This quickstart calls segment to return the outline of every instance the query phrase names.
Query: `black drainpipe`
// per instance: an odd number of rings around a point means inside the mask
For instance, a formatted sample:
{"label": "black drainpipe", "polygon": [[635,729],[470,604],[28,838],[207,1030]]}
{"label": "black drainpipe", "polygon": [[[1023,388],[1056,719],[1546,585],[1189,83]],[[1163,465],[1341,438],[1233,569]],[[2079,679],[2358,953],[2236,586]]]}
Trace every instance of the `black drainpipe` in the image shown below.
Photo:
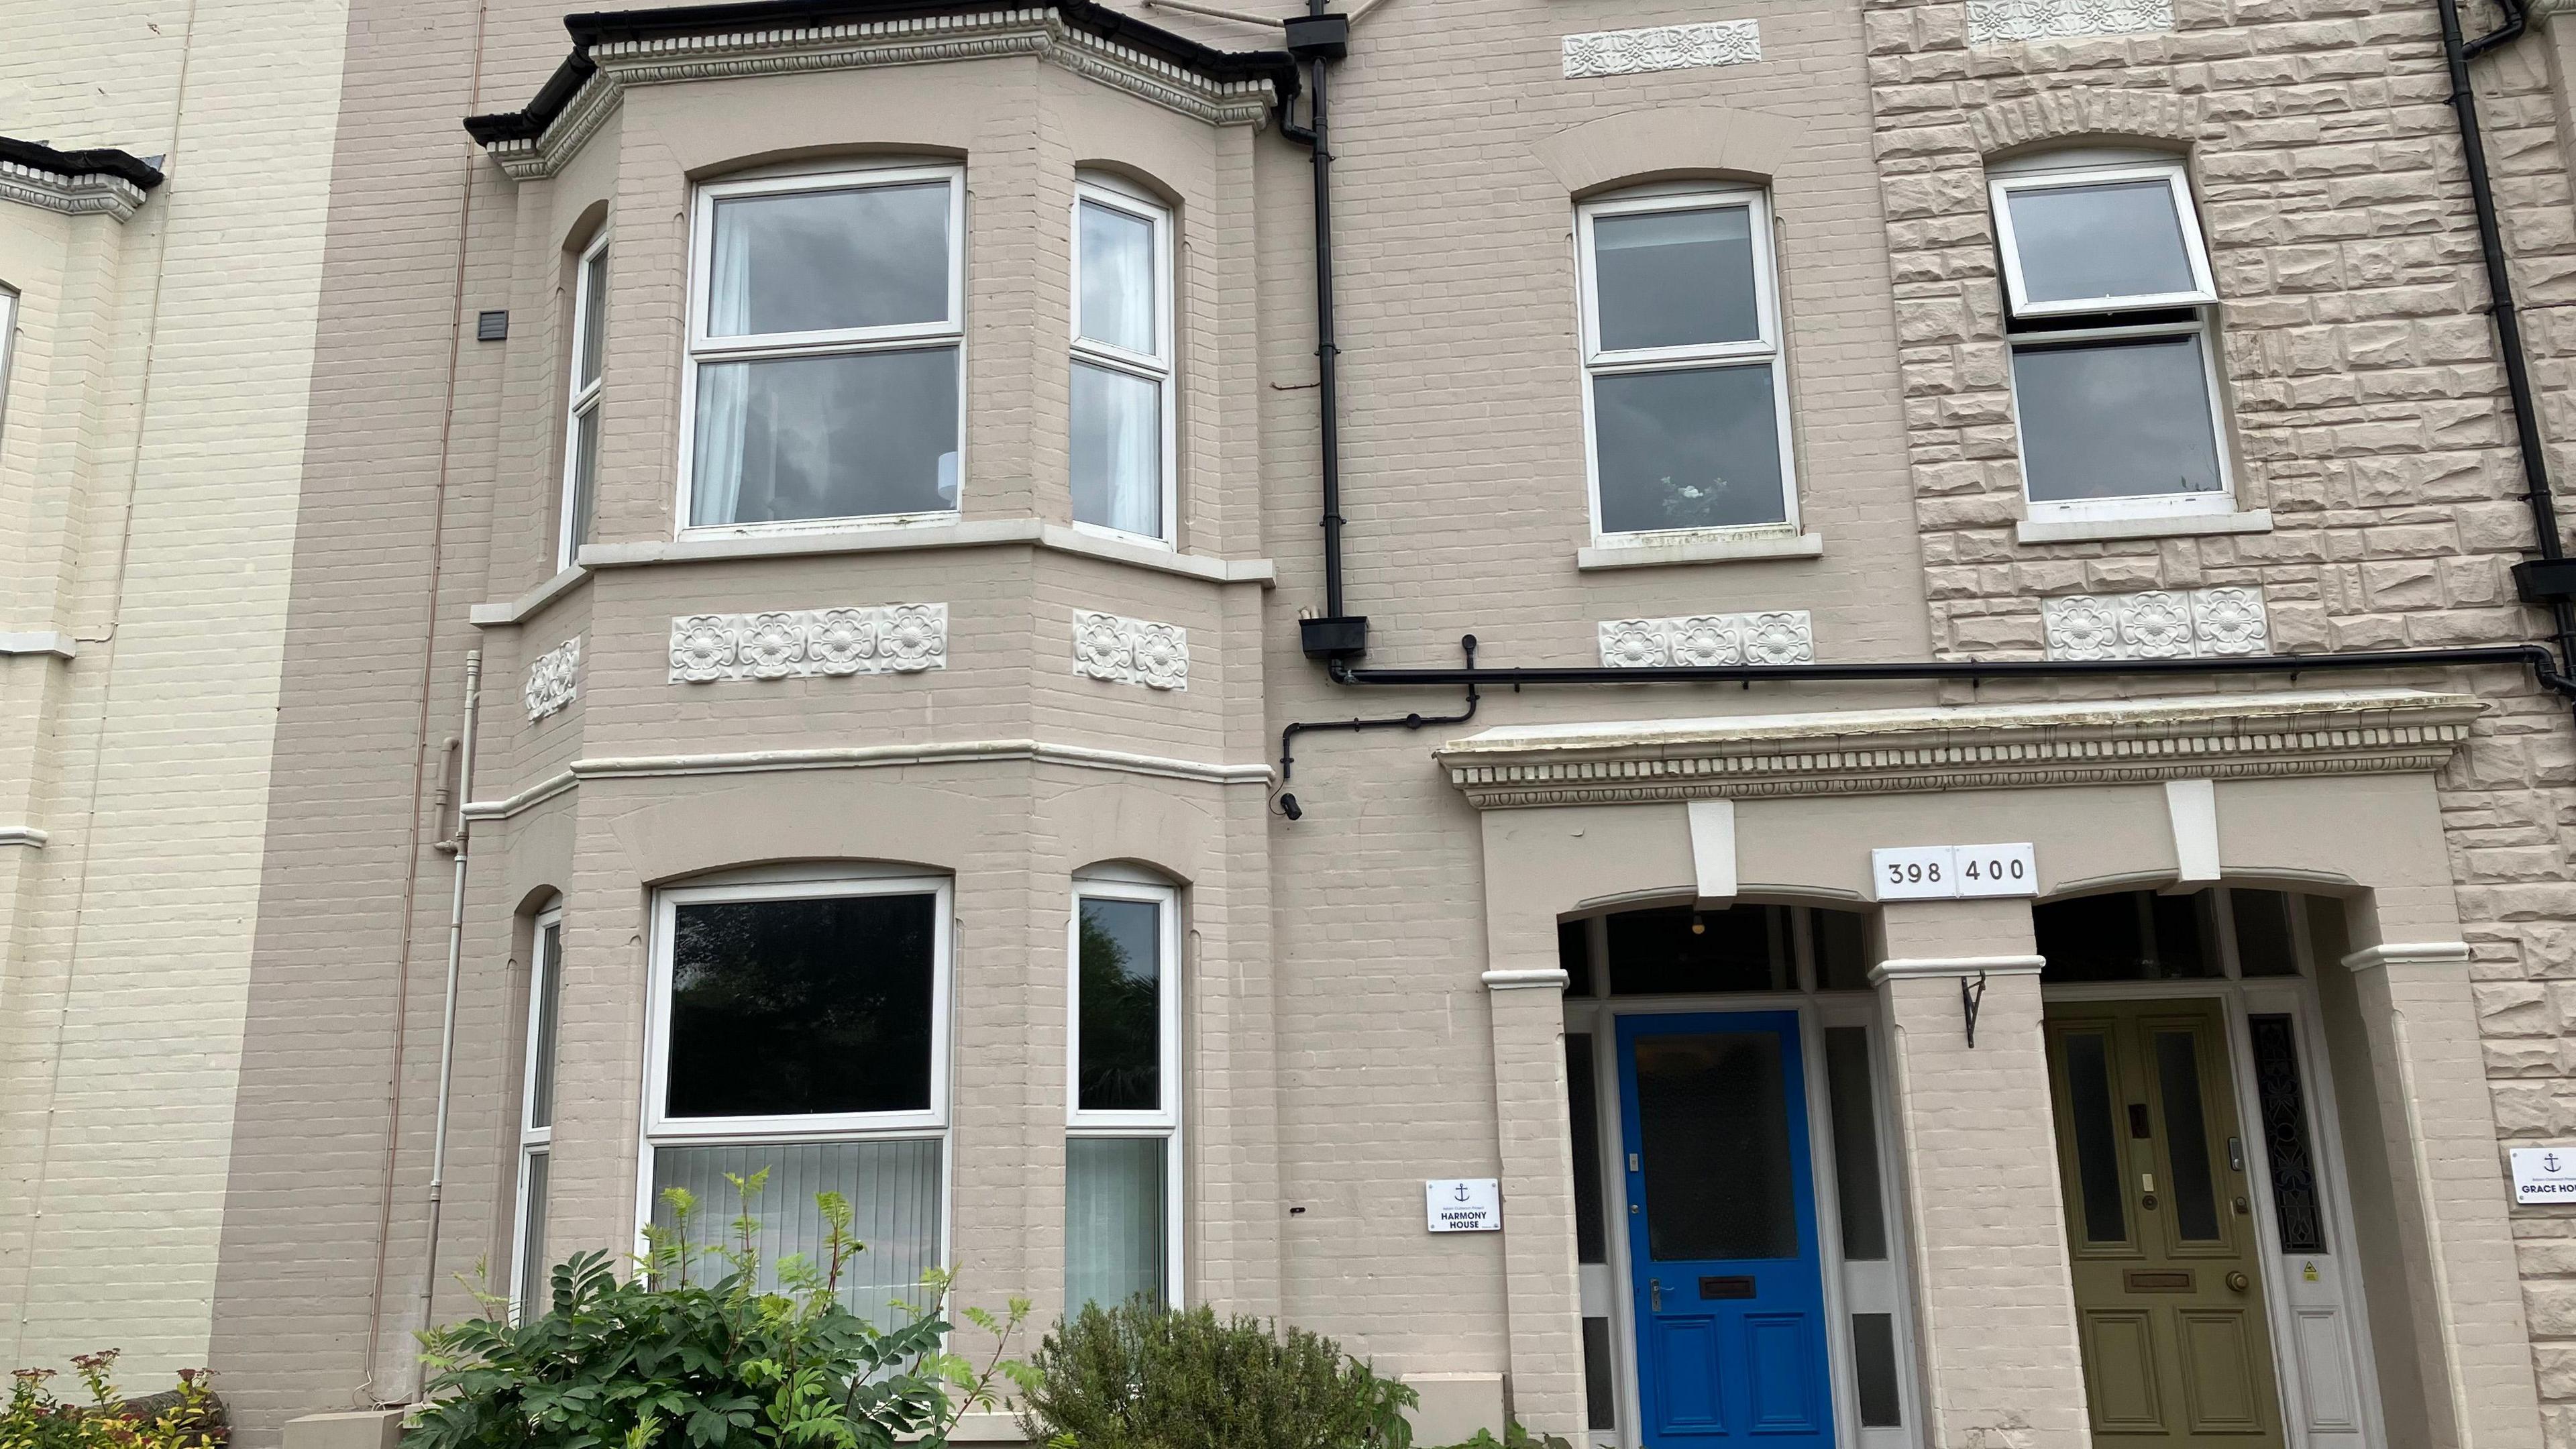
{"label": "black drainpipe", "polygon": [[[2496,32],[2463,44],[2456,0],[2437,0],[2459,125],[2540,555],[2514,569],[2523,599],[2550,608],[2558,652],[2536,643],[2402,650],[2188,659],[2092,660],[1951,660],[1721,666],[1477,668],[1475,635],[1462,639],[1465,667],[1373,669],[1356,666],[1367,650],[1367,618],[1346,615],[1343,608],[1338,423],[1325,87],[1326,61],[1347,55],[1348,21],[1310,0],[1310,15],[1284,21],[1289,52],[1309,62],[1310,125],[1297,128],[1280,103],[1281,132],[1313,151],[1326,616],[1300,619],[1303,650],[1344,686],[1457,687],[1467,689],[1464,710],[1450,716],[1411,715],[1288,724],[1281,733],[1280,783],[1290,779],[1293,738],[1310,731],[1387,729],[1463,723],[1476,715],[1480,686],[1703,684],[1724,683],[1965,681],[2281,673],[2336,672],[2434,666],[2526,667],[2544,688],[2576,701],[2576,563],[2563,553],[2466,61],[2523,33],[2527,18],[2521,0],[2499,0],[2509,18]],[[1295,796],[1282,790],[1276,808],[1292,822],[1304,814]]]}

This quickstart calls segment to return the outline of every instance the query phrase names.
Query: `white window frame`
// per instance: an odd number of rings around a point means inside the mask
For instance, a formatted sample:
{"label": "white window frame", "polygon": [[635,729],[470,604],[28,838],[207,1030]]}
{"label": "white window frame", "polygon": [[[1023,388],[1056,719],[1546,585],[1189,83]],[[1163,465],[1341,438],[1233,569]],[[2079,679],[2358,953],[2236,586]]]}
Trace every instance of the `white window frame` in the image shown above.
{"label": "white window frame", "polygon": [[[571,345],[568,351],[565,425],[559,527],[558,570],[574,566],[581,541],[575,534],[581,422],[600,408],[605,376],[603,356],[597,375],[585,384],[582,378],[591,312],[605,304],[591,286],[592,268],[608,252],[609,238],[605,231],[581,252],[575,268],[575,303],[572,316]],[[593,459],[594,484],[598,475],[597,460]],[[607,337],[603,328],[601,340],[603,354]],[[592,503],[595,512],[597,501],[595,490]]]}
{"label": "white window frame", "polygon": [[[2007,171],[1990,177],[1989,191],[2012,314],[2025,319],[2212,305],[2218,300],[2185,169],[2178,161],[2146,164],[2071,166],[2065,168]],[[2029,303],[2009,199],[2015,193],[2139,181],[2162,181],[2168,186],[2195,286],[2188,291]]]}
{"label": "white window frame", "polygon": [[[523,1282],[530,1222],[530,1177],[535,1158],[551,1156],[553,1111],[544,1127],[532,1123],[548,979],[559,975],[563,908],[559,901],[538,913],[533,922],[520,1106],[510,1288],[510,1302],[514,1315],[524,1316],[533,1290],[543,1292],[547,1284]],[[559,1010],[556,1024],[556,1067],[559,1081],[561,1024]],[[552,951],[548,949],[548,931],[555,932]],[[553,1183],[549,1172],[549,1199]]]}
{"label": "white window frame", "polygon": [[[1141,534],[1075,519],[1074,529],[1095,536],[1168,548],[1176,546],[1177,463],[1175,319],[1176,305],[1171,210],[1161,203],[1095,175],[1078,177],[1070,216],[1072,247],[1070,351],[1074,363],[1088,363],[1155,383],[1160,436],[1161,534]],[[1083,205],[1092,203],[1150,224],[1153,240],[1155,353],[1138,354],[1084,336],[1082,329],[1082,255],[1080,218]],[[1070,386],[1068,390],[1068,432],[1070,428]]]}
{"label": "white window frame", "polygon": [[[1165,1256],[1163,1294],[1166,1305],[1180,1306],[1183,1279],[1182,1098],[1180,1034],[1182,1024],[1179,892],[1175,887],[1124,871],[1090,871],[1074,877],[1067,928],[1066,1136],[1124,1139],[1161,1137],[1165,1143]],[[1148,902],[1158,906],[1158,1072],[1162,1102],[1156,1111],[1084,1111],[1079,1106],[1080,1044],[1080,921],[1082,901],[1087,898]]]}
{"label": "white window frame", "polygon": [[[2007,379],[2014,420],[2015,460],[2021,471],[2026,516],[2031,522],[2070,523],[2224,517],[2239,512],[2215,320],[2218,301],[2185,166],[2180,160],[2144,160],[2114,152],[2057,153],[2006,167],[1989,176],[1989,193],[2011,316],[2024,319],[2192,308],[2188,320],[2046,331],[2007,332]],[[2220,487],[2202,492],[2043,501],[2032,495],[2015,355],[2023,348],[2184,335],[2198,336]],[[2007,197],[2016,191],[2158,179],[2169,186],[2197,291],[2028,305]]]}
{"label": "white window frame", "polygon": [[[687,357],[683,367],[674,538],[807,533],[950,525],[959,520],[959,507],[907,513],[745,523],[692,524],[696,399],[700,368],[709,364],[782,357],[839,355],[952,346],[958,359],[957,477],[960,506],[967,488],[967,366],[963,312],[965,293],[965,188],[963,166],[904,164],[765,177],[700,185],[693,199],[686,333]],[[940,322],[713,338],[707,332],[716,208],[721,201],[735,197],[866,189],[943,180],[950,192],[947,316]]]}
{"label": "white window frame", "polygon": [[19,293],[0,283],[0,428],[5,428],[8,414],[8,399],[12,375],[12,364],[18,316]]}
{"label": "white window frame", "polygon": [[[1764,188],[1686,184],[1643,188],[1576,205],[1576,229],[1585,461],[1593,541],[1607,546],[1648,545],[1706,538],[1739,538],[1797,534],[1800,528],[1797,476],[1785,351],[1782,344],[1771,202]],[[1690,370],[1715,365],[1767,361],[1772,375],[1783,515],[1779,521],[1717,527],[1610,532],[1603,528],[1595,390],[1599,377],[1629,373]],[[1601,347],[1594,228],[1598,217],[1708,209],[1739,205],[1748,207],[1748,228],[1754,254],[1753,276],[1758,337],[1745,341],[1652,348],[1606,350]]]}

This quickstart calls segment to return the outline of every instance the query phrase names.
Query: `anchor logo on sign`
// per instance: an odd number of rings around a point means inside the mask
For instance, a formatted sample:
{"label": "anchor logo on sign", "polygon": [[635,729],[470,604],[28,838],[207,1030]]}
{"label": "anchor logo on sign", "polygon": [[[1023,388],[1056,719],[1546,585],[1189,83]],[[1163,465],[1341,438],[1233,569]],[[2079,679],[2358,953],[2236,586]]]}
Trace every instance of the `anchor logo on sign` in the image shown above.
{"label": "anchor logo on sign", "polygon": [[1456,1201],[1463,1203],[1468,1201],[1470,1197],[1470,1192],[1466,1183],[1460,1182],[1454,1185],[1453,1194]]}
{"label": "anchor logo on sign", "polygon": [[2557,1173],[2560,1169],[2560,1158],[2554,1151],[2545,1154],[2542,1159],[2544,1170],[2550,1173]]}

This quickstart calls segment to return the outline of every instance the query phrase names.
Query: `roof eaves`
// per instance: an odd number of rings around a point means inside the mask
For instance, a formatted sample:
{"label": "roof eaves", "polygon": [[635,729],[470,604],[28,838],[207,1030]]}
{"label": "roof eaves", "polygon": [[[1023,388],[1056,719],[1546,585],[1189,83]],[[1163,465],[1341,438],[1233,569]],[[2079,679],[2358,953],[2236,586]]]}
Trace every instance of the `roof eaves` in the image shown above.
{"label": "roof eaves", "polygon": [[66,177],[110,175],[147,191],[160,185],[165,177],[156,164],[121,150],[105,148],[64,151],[36,142],[0,137],[0,161]]}
{"label": "roof eaves", "polygon": [[[745,3],[684,5],[661,9],[573,14],[564,21],[575,46],[524,110],[467,117],[465,127],[478,143],[532,142],[540,138],[598,68],[589,53],[598,44],[715,35],[738,31],[964,14],[1023,7],[1033,0],[749,0]],[[1060,13],[1068,24],[1100,38],[1136,48],[1217,82],[1271,80],[1285,97],[1296,94],[1299,76],[1295,59],[1282,50],[1225,52],[1089,0],[1034,0]]]}

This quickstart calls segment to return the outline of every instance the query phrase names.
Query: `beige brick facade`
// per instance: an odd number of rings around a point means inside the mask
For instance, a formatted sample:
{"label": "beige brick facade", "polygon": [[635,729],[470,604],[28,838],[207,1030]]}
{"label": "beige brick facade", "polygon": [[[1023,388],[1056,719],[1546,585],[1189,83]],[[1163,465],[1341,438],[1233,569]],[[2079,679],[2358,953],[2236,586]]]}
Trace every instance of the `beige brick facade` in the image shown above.
{"label": "beige brick facade", "polygon": [[[1102,866],[1170,881],[1180,914],[1179,1293],[1320,1329],[1424,1388],[1426,1433],[1522,1422],[1607,1449],[1650,1444],[1619,1174],[1589,1203],[1577,1166],[1621,1128],[1617,1071],[1588,1122],[1566,1040],[1650,1012],[1789,1012],[1814,1073],[1833,1030],[1868,1044],[1890,1245],[1878,1260],[1819,1259],[1835,1443],[1989,1449],[2117,1443],[2088,1379],[2048,1025],[2071,1002],[2201,999],[2049,976],[2033,900],[1880,902],[1872,846],[2030,841],[2037,907],[2112,892],[2287,891],[2299,970],[2204,987],[2243,1083],[2255,1015],[2301,1033],[2329,1248],[2262,1257],[2279,1397],[2245,1443],[2576,1447],[2576,1216],[2510,1201],[2505,1147],[2576,1144],[2569,705],[2508,664],[2047,679],[1811,678],[1484,690],[1471,722],[1297,735],[1290,819],[1274,745],[1286,725],[1459,710],[1455,689],[1341,686],[1294,643],[1322,603],[1310,162],[1265,108],[1278,68],[1226,69],[1277,31],[1151,4],[1105,18],[953,3],[878,29],[865,11],[578,36],[598,71],[536,137],[470,141],[459,122],[527,106],[565,56],[562,8],[521,0],[360,1],[53,16],[0,64],[0,132],[168,156],[168,181],[125,220],[0,201],[0,281],[19,296],[1,437],[0,722],[0,1304],[22,1361],[120,1342],[153,1370],[211,1358],[253,1449],[299,1416],[402,1401],[419,1317],[472,1311],[457,1275],[512,1262],[535,915],[564,920],[548,1248],[627,1250],[648,1198],[657,892],[734,871],[899,868],[948,882],[952,934],[941,1241],[971,1300],[1066,1301],[1069,924],[1076,874]],[[1621,621],[1750,630],[1787,615],[1816,666],[2065,659],[2068,608],[2176,610],[2160,657],[2507,646],[2542,637],[2508,570],[2534,549],[2433,7],[2411,0],[2111,5],[1387,0],[1330,70],[1347,611],[1373,620],[1365,667],[1516,667],[1608,664]],[[713,180],[902,159],[962,168],[963,424],[957,512],[918,527],[768,531],[683,526],[696,188]],[[2178,160],[2206,240],[2229,512],[2055,523],[2027,502],[1989,179],[2080,147]],[[1769,206],[1796,527],[1631,545],[1594,527],[1576,206],[1683,183],[1757,188]],[[1086,175],[1155,195],[1174,218],[1172,546],[1106,540],[1074,520],[1071,209]],[[2563,23],[2475,63],[2552,469],[2576,462],[2576,200]],[[1613,916],[1667,907],[1782,909],[1770,991],[1623,1002],[1603,963]],[[938,659],[835,670],[702,659],[763,617],[936,605]],[[575,567],[557,569],[578,258],[607,238],[596,523]],[[1187,642],[1186,682],[1084,662],[1091,616]],[[1900,1422],[1863,1424],[1848,1313],[1889,1316]],[[1426,1234],[1425,1180],[1496,1178],[1502,1234]],[[452,1077],[440,1081],[451,852],[468,837]],[[1827,1090],[1812,1087],[1817,1242],[1843,1238]],[[1816,910],[1865,917],[1857,977],[1826,982]],[[483,680],[470,782],[456,740],[468,650]],[[441,1233],[427,1241],[441,1087],[448,1107]],[[2251,1188],[2234,1210],[2259,1238],[2280,1208]],[[1973,1046],[1959,987],[1985,981]]]}

